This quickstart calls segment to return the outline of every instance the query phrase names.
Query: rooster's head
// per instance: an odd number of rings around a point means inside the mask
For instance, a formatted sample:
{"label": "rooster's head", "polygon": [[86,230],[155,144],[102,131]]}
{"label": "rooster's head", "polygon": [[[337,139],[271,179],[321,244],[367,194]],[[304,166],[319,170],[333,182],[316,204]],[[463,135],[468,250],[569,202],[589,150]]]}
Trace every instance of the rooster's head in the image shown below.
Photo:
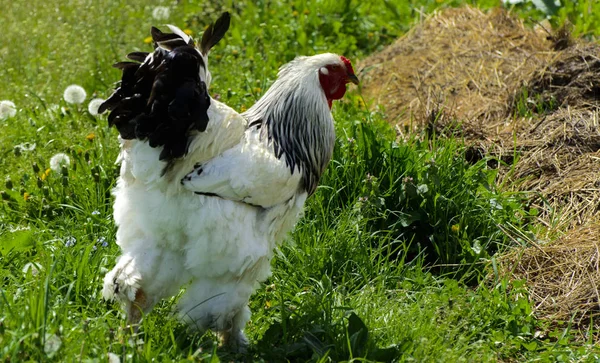
{"label": "rooster's head", "polygon": [[321,54],[323,55],[314,56],[315,60],[319,60],[318,66],[319,81],[327,99],[330,109],[333,100],[337,100],[342,98],[346,91],[346,84],[351,82],[357,84],[360,82],[354,72],[351,62],[347,58],[333,54]]}

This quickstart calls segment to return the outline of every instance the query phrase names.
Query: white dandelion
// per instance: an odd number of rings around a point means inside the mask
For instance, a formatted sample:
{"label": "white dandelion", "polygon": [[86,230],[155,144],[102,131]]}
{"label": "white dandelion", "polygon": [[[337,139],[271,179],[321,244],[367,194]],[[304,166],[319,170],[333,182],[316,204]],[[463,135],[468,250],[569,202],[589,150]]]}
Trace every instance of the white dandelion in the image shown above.
{"label": "white dandelion", "polygon": [[55,334],[46,334],[45,336],[44,347],[44,353],[50,357],[51,358],[52,357],[58,352],[62,345],[62,342],[60,338]]}
{"label": "white dandelion", "polygon": [[101,105],[104,101],[104,100],[99,98],[95,98],[90,101],[88,105],[88,112],[93,116],[97,116],[98,114],[98,110]]}
{"label": "white dandelion", "polygon": [[117,354],[110,352],[108,354],[108,362],[111,363],[119,363],[121,362],[120,358]]}
{"label": "white dandelion", "polygon": [[157,20],[164,20],[169,18],[170,14],[170,10],[168,7],[164,6],[158,6],[153,9],[152,13],[152,17]]}
{"label": "white dandelion", "polygon": [[56,153],[50,160],[50,168],[56,172],[60,172],[63,166],[64,167],[68,167],[70,164],[70,160],[69,156],[63,153]]}
{"label": "white dandelion", "polygon": [[72,104],[81,104],[86,98],[86,92],[83,87],[82,87],[78,85],[69,85],[65,90],[63,94],[63,97],[66,102]]}
{"label": "white dandelion", "polygon": [[16,114],[16,108],[15,104],[11,101],[6,100],[2,100],[1,102],[0,100],[0,120],[4,120],[8,118],[14,117]]}

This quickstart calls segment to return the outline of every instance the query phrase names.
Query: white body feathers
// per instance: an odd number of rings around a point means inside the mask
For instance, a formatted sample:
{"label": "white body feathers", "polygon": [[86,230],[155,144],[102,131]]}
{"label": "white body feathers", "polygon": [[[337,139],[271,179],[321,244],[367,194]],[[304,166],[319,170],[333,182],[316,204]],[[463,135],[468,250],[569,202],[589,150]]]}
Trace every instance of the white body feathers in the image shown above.
{"label": "white body feathers", "polygon": [[[277,242],[282,240],[297,220],[307,196],[307,192],[299,191],[300,172],[292,173],[283,160],[276,159],[267,140],[260,140],[256,131],[246,128],[247,121],[226,105],[213,100],[209,112],[210,122],[206,131],[196,135],[190,146],[188,155],[162,177],[161,172],[166,164],[158,159],[160,150],[148,146],[147,142],[132,140],[122,141],[121,160],[121,176],[115,189],[114,219],[118,227],[117,242],[123,253],[116,266],[105,278],[104,296],[110,299],[121,293],[119,300],[135,301],[137,289],[141,288],[150,300],[144,310],[149,309],[162,298],[176,295],[181,287],[186,287],[186,292],[179,302],[178,314],[193,326],[223,330],[237,326],[240,330],[249,318],[247,303],[258,282],[263,281],[270,275],[270,260]],[[206,163],[200,178],[193,178],[183,186],[179,181],[198,163]],[[197,195],[187,189],[204,191],[218,194],[224,197]],[[116,281],[122,288],[115,293],[115,279],[124,281]]]}

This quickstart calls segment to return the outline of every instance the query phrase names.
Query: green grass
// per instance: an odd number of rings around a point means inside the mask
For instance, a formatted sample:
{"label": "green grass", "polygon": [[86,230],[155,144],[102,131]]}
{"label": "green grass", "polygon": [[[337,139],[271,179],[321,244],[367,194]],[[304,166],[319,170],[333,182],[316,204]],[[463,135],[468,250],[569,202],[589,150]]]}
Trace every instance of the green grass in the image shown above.
{"label": "green grass", "polygon": [[[315,196],[308,203],[305,216],[273,262],[273,275],[251,299],[253,317],[246,330],[253,345],[247,357],[235,357],[216,348],[214,335],[190,336],[169,314],[173,301],[165,301],[145,318],[138,337],[128,331],[116,304],[103,302],[100,295],[102,279],[118,254],[111,215],[111,192],[117,173],[115,161],[118,149],[115,130],[108,129],[105,116],[93,117],[84,105],[67,105],[61,95],[67,84],[81,84],[89,97],[108,97],[120,73],[109,66],[130,51],[150,49],[144,41],[152,24],[172,23],[197,33],[225,9],[233,12],[232,29],[211,55],[212,93],[239,110],[252,104],[271,85],[278,67],[300,53],[339,52],[356,61],[385,46],[411,27],[422,15],[442,6],[456,6],[462,1],[350,1],[239,2],[227,1],[170,3],[170,18],[158,21],[151,18],[153,6],[149,1],[40,1],[4,3],[0,32],[4,36],[0,49],[0,97],[17,103],[17,116],[0,122],[0,168],[5,171],[0,189],[0,361],[106,361],[109,351],[127,361],[231,360],[237,358],[271,361],[395,360],[399,361],[594,360],[600,352],[592,343],[575,343],[567,326],[540,337],[545,323],[534,319],[523,284],[494,278],[494,254],[513,243],[501,230],[502,225],[528,233],[533,213],[523,208],[521,195],[499,190],[494,184],[495,172],[486,168],[486,159],[474,165],[466,164],[461,140],[417,134],[402,142],[395,140],[395,132],[385,123],[385,114],[365,110],[360,95],[354,91],[334,107],[338,137],[334,158]],[[578,34],[593,37],[599,34],[600,6],[587,0],[564,5],[550,20],[558,24],[570,18]],[[58,172],[48,171],[51,156],[60,152],[70,155],[71,166]],[[545,16],[527,3],[514,9],[532,22]],[[497,5],[496,1],[474,2],[485,8]]]}

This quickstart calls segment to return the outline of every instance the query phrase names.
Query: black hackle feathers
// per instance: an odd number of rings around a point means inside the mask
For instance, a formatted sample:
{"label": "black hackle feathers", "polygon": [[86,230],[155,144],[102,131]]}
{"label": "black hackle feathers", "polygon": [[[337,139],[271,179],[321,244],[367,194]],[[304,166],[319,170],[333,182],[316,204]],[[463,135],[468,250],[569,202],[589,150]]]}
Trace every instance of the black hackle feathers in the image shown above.
{"label": "black hackle feathers", "polygon": [[[151,31],[155,46],[154,53],[134,52],[127,55],[128,61],[115,63],[114,67],[123,70],[120,85],[115,91],[99,108],[99,113],[109,110],[108,122],[110,126],[115,126],[123,139],[132,139],[147,140],[151,147],[162,147],[160,160],[170,162],[185,155],[187,151],[189,135],[192,130],[205,131],[209,120],[207,112],[210,105],[210,99],[205,80],[200,78],[200,70],[203,69],[202,74],[206,74],[206,66],[202,55],[196,50],[194,41],[177,28],[168,26],[175,33],[164,33],[153,27]],[[225,13],[208,29],[219,28],[218,34],[209,36],[212,48],[222,37],[229,27],[229,14]]]}

